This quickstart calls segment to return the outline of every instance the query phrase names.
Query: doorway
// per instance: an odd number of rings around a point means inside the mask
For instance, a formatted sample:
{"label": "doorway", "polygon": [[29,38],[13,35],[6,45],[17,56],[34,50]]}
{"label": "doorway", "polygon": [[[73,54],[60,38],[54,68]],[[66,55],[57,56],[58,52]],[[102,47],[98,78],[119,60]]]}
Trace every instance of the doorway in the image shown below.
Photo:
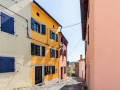
{"label": "doorway", "polygon": [[35,85],[38,84],[43,83],[43,77],[42,79],[43,75],[43,71],[42,73],[43,69],[42,71],[42,66],[35,66]]}
{"label": "doorway", "polygon": [[61,67],[61,81],[63,78],[63,67]]}

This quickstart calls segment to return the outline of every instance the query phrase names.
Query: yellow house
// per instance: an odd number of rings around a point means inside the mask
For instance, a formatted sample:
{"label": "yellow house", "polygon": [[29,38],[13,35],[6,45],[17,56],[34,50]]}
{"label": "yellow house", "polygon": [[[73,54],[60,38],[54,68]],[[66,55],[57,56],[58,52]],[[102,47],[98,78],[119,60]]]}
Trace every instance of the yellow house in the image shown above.
{"label": "yellow house", "polygon": [[59,77],[59,45],[59,41],[58,33],[59,27],[63,27],[50,15],[35,1],[34,0],[31,4],[31,12],[32,16],[31,21],[31,41],[32,39],[31,48],[31,53],[32,73],[32,86],[35,85],[43,83],[46,83],[57,82]]}

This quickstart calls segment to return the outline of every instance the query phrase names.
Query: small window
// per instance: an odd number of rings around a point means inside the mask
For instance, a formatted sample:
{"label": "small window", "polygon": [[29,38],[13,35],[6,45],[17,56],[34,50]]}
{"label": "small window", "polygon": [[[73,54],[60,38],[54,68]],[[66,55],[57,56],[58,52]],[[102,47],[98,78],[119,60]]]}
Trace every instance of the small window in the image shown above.
{"label": "small window", "polygon": [[41,33],[40,30],[40,24],[37,22],[35,22],[34,25],[34,31],[39,32],[37,33]]}
{"label": "small window", "polygon": [[66,56],[66,50],[64,50],[64,56]]}
{"label": "small window", "polygon": [[55,28],[54,24],[53,27],[54,28]]}
{"label": "small window", "polygon": [[64,56],[63,55],[63,49],[60,49],[60,55]]}
{"label": "small window", "polygon": [[51,48],[50,51],[50,57],[54,58],[58,58],[58,50],[55,50]]}
{"label": "small window", "polygon": [[40,46],[36,45],[34,45],[35,50],[35,54],[36,56],[40,56]]}
{"label": "small window", "polygon": [[51,30],[50,31],[50,38],[58,42],[58,35]]}
{"label": "small window", "polygon": [[45,76],[48,75],[52,74],[52,66],[45,66]]}
{"label": "small window", "polygon": [[36,13],[39,18],[39,13],[38,12]]}
{"label": "small window", "polygon": [[1,12],[1,31],[14,35],[14,18],[9,16],[4,13]]}
{"label": "small window", "polygon": [[15,58],[13,57],[0,57],[0,73],[4,73],[15,72]]}
{"label": "small window", "polygon": [[38,33],[43,34],[45,35],[46,33],[46,25],[41,24],[37,21],[32,18],[31,19],[31,26],[32,30],[33,30]]}
{"label": "small window", "polygon": [[31,55],[41,56],[45,56],[45,47],[43,46],[38,45],[31,43]]}

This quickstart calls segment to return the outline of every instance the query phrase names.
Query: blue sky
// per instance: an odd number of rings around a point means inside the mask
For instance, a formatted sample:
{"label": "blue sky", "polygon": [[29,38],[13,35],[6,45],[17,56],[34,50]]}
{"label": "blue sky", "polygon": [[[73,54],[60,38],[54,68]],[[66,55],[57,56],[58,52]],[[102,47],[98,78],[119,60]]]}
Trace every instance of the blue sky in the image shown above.
{"label": "blue sky", "polygon": [[[75,24],[81,22],[80,9],[80,1],[78,0],[36,0],[48,13],[52,16],[64,27]],[[82,41],[82,37],[81,24],[78,24],[78,25],[71,27],[67,28],[63,28],[62,31],[62,32],[68,41],[69,42],[68,47],[68,61],[76,61],[80,59],[80,54],[84,55],[83,56],[84,59],[85,57],[85,43],[86,42]]]}

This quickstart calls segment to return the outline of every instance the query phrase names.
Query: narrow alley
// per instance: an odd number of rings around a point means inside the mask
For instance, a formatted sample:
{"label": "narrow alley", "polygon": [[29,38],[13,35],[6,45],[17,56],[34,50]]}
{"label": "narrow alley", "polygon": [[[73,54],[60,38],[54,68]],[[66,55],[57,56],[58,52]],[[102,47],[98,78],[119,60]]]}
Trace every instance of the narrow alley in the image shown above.
{"label": "narrow alley", "polygon": [[37,86],[30,88],[25,88],[21,90],[84,90],[82,86],[84,85],[81,79],[77,77],[70,77],[72,78],[68,78],[68,80],[64,82],[57,83],[49,85]]}

